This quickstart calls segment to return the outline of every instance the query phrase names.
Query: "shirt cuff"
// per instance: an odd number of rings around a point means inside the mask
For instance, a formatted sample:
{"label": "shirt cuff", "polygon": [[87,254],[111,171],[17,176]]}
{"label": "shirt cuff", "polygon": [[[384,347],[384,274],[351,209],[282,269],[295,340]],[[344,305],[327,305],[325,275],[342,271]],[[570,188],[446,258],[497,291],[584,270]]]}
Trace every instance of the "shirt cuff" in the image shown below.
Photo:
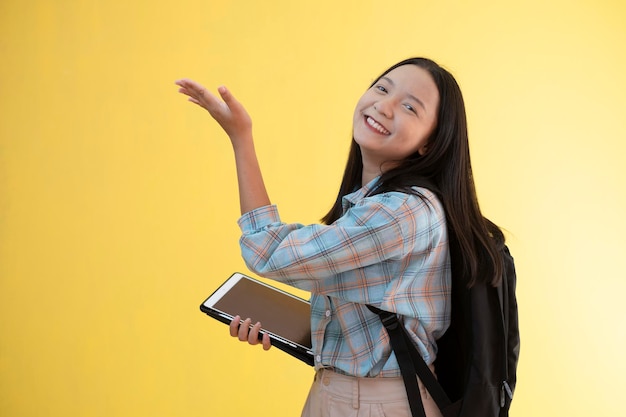
{"label": "shirt cuff", "polygon": [[281,221],[276,205],[267,205],[252,210],[242,215],[238,220],[238,224],[243,234],[250,233],[261,229],[271,224],[280,223]]}

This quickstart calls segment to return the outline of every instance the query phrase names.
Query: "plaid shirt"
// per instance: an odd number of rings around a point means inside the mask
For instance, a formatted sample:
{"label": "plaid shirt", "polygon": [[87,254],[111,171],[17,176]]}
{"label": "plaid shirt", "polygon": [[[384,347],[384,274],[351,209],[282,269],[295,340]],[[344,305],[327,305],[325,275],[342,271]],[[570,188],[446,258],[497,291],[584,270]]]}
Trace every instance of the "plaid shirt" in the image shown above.
{"label": "plaid shirt", "polygon": [[257,274],[311,292],[311,314],[312,344],[316,368],[331,368],[337,372],[358,377],[400,376],[399,368],[390,346],[387,334],[378,317],[366,308],[367,304],[398,313],[426,362],[433,362],[436,355],[436,340],[447,329],[450,319],[450,267],[447,233],[444,210],[438,199],[429,190],[418,188],[420,196],[396,192],[389,192],[365,197],[375,180],[359,190],[343,198],[344,215],[331,225],[282,224],[276,206],[261,207],[243,215],[238,221],[243,234],[240,240],[242,255],[249,269]]}

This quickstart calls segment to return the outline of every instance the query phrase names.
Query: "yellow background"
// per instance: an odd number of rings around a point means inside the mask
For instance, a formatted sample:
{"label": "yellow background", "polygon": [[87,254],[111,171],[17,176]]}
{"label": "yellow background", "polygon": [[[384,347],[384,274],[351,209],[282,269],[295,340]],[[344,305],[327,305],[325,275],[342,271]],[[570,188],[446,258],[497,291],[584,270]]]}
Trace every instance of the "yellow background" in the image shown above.
{"label": "yellow background", "polygon": [[286,221],[315,222],[328,210],[338,187],[350,136],[353,105],[372,79],[392,63],[412,55],[432,57],[453,72],[465,92],[476,181],[483,211],[507,231],[518,269],[522,351],[513,416],[620,416],[626,337],[623,321],[626,191],[626,6],[619,0],[435,1],[287,1],[35,1],[3,0],[0,5],[0,416],[298,416],[312,377],[312,370],[275,349],[267,353],[229,338],[225,326],[199,313],[198,305],[231,271],[245,271],[238,249],[238,206],[232,154],[228,141],[208,115],[177,94],[173,81],[184,76],[197,79],[213,89],[224,83],[245,103],[254,119],[259,156],[271,195]]}

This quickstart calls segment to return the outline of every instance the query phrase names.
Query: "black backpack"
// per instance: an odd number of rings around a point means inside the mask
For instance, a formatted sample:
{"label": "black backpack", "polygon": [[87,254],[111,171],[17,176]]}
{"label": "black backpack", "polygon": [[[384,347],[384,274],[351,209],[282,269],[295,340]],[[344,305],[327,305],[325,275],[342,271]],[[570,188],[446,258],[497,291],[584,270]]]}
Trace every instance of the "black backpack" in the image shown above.
{"label": "black backpack", "polygon": [[461,277],[458,251],[451,238],[452,284],[452,307],[450,327],[437,342],[438,352],[435,362],[436,378],[431,372],[395,314],[369,306],[371,310],[379,315],[389,334],[392,347],[400,366],[413,416],[425,416],[416,377],[416,373],[442,412],[444,417],[507,417],[516,383],[516,372],[519,355],[520,342],[517,303],[515,294],[516,276],[514,261],[507,246],[502,242],[499,249],[503,260],[503,275],[499,286],[478,282],[469,289]]}

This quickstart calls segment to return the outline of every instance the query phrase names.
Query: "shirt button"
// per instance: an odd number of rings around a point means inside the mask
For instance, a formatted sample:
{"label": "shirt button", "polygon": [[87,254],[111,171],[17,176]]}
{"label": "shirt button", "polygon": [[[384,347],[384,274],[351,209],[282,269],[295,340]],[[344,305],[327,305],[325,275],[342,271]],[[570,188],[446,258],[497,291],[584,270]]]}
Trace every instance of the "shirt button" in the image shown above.
{"label": "shirt button", "polygon": [[324,384],[322,385],[328,386],[330,383],[330,378],[328,377],[324,377],[322,383]]}
{"label": "shirt button", "polygon": [[321,355],[317,355],[316,357],[316,361],[319,362],[321,362]]}
{"label": "shirt button", "polygon": [[331,316],[331,312],[330,310],[326,310],[325,315],[327,318]]}

